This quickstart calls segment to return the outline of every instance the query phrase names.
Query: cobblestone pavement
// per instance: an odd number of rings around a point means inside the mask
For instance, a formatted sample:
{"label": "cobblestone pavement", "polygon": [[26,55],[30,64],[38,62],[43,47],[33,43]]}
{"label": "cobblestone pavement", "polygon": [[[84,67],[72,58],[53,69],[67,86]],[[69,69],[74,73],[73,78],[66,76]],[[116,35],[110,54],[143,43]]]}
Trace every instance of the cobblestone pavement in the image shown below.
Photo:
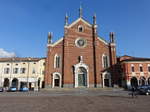
{"label": "cobblestone pavement", "polygon": [[128,91],[124,91],[119,89],[72,89],[50,89],[48,90],[41,90],[38,92],[6,92],[0,93],[0,112],[150,112],[150,96],[141,95],[136,98],[131,98]]}
{"label": "cobblestone pavement", "polygon": [[76,89],[70,89],[64,88],[66,89],[55,89],[41,90],[38,92],[31,91],[29,92],[4,92],[0,93],[0,96],[61,96],[66,95],[81,96],[94,96],[105,95],[109,96],[107,95],[112,96],[128,96],[129,91],[128,93],[128,91],[124,91],[120,89],[109,89],[111,88],[105,89],[98,89],[92,88],[88,89],[84,88]]}

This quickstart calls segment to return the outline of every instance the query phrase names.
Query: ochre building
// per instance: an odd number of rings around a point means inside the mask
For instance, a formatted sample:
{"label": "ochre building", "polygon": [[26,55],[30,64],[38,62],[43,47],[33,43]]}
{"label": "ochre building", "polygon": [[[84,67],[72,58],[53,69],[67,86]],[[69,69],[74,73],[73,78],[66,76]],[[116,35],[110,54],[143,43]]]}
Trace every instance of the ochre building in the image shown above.
{"label": "ochre building", "polygon": [[31,90],[38,88],[44,88],[44,81],[45,63],[45,58],[24,58],[15,57],[11,58],[0,58],[0,87],[2,87],[6,89],[6,90],[11,87],[16,87],[18,91],[20,88],[27,87]]}

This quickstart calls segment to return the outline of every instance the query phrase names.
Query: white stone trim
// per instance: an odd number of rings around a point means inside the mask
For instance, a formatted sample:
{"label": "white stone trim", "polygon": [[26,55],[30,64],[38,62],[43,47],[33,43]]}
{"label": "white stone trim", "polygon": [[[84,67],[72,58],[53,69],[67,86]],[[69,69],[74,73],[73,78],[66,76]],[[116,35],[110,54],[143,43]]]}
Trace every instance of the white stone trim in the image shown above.
{"label": "white stone trim", "polygon": [[[61,56],[56,53],[54,57],[54,68],[60,68],[61,66]],[[55,66],[57,65],[56,61],[57,63],[57,58],[59,58],[60,59],[58,63],[59,63],[59,67]]]}
{"label": "white stone trim", "polygon": [[[85,48],[87,45],[87,40],[85,38],[79,37],[75,40],[75,43],[76,47],[81,48]],[[77,42],[80,40],[83,40],[85,42],[83,46],[79,46]]]}
{"label": "white stone trim", "polygon": [[78,18],[78,19],[68,26],[66,27],[69,28],[71,27],[81,20],[83,22],[90,27],[92,27],[92,25],[84,20],[83,18]]}
{"label": "white stone trim", "polygon": [[108,45],[108,43],[99,37],[97,37],[99,41],[103,42],[105,45]]}
{"label": "white stone trim", "polygon": [[87,72],[86,76],[87,74],[86,79],[87,77],[87,87],[89,87],[89,68],[86,64],[82,63],[82,60],[81,62],[75,65],[74,64],[75,70],[74,72],[75,74],[74,78],[75,76],[75,88],[79,87],[78,82],[78,69],[81,67],[85,68]]}
{"label": "white stone trim", "polygon": [[58,56],[57,52],[54,57],[54,68],[56,68],[56,59]]}
{"label": "white stone trim", "polygon": [[143,72],[140,72],[140,76],[145,76]]}
{"label": "white stone trim", "polygon": [[104,62],[103,57],[105,57],[106,55],[108,63],[108,68],[110,65],[110,60],[109,56],[104,53],[103,55],[102,53],[102,66],[104,69]]}
{"label": "white stone trim", "polygon": [[[105,79],[109,79],[109,87],[111,87],[111,74],[110,73],[106,71],[107,72],[102,73],[102,81],[103,79],[102,83],[103,81],[102,87],[104,88],[105,87],[104,80]],[[106,75],[110,76],[107,78],[105,78],[105,74]]]}
{"label": "white stone trim", "polygon": [[137,75],[135,74],[137,73],[133,72],[131,73],[133,77]]}
{"label": "white stone trim", "polygon": [[49,46],[53,47],[60,43],[62,40],[63,42],[63,37],[59,39],[59,40],[52,44],[48,44],[47,46],[49,47]]}
{"label": "white stone trim", "polygon": [[53,77],[52,82],[53,80],[52,84],[52,88],[56,87],[55,86],[54,81],[55,83],[55,76],[58,75],[60,79],[59,82],[59,86],[61,89],[62,81],[62,75],[58,72],[54,72],[52,75],[52,79]]}
{"label": "white stone trim", "polygon": [[[144,65],[145,63],[150,63],[150,61],[127,61],[125,60],[124,62],[121,63],[137,63],[137,64],[141,64],[142,62]],[[126,61],[126,62],[125,62]]]}
{"label": "white stone trim", "polygon": [[104,62],[103,58],[105,55],[106,54],[102,54],[102,66],[104,69]]}
{"label": "white stone trim", "polygon": [[134,64],[131,64],[131,67],[134,67]]}

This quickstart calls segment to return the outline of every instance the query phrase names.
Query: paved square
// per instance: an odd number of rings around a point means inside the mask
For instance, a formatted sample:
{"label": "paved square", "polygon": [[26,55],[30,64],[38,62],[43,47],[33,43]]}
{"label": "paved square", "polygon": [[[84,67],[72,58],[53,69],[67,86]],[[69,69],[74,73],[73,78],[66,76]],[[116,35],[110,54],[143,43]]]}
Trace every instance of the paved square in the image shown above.
{"label": "paved square", "polygon": [[48,90],[37,92],[19,93],[21,92],[7,93],[0,93],[0,112],[150,112],[150,96],[141,95],[136,98],[130,98],[132,97],[127,94],[130,92],[119,90],[84,90],[77,89],[73,90]]}

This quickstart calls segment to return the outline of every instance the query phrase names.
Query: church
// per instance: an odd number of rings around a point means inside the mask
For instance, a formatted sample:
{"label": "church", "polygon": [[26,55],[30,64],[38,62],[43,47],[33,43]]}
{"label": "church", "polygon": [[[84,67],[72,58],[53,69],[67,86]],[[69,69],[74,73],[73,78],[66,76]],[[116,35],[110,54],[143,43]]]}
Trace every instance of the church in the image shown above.
{"label": "church", "polygon": [[110,32],[110,41],[108,42],[101,38],[98,34],[97,29],[98,27],[96,23],[96,15],[93,16],[93,23],[91,23],[87,21],[83,18],[82,11],[82,7],[80,7],[79,12],[79,17],[75,21],[70,24],[68,23],[68,19],[69,19],[67,15],[65,16],[64,35],[64,36],[57,41],[53,43],[52,44],[52,39],[53,39],[52,35],[50,32],[48,33],[47,52],[46,64],[45,83],[45,87],[48,88],[80,88],[101,87],[112,87],[115,82],[115,76],[114,72],[113,67],[117,62],[116,57],[116,49],[115,36],[114,32]]}

